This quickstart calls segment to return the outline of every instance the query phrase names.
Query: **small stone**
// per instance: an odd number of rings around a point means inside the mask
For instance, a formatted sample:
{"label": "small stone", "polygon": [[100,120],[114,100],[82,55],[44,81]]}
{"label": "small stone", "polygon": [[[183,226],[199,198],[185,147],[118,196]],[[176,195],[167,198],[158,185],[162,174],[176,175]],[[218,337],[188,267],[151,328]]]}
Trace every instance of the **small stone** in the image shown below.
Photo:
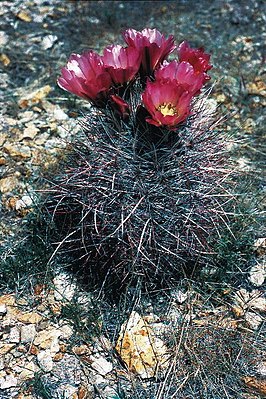
{"label": "small stone", "polygon": [[254,245],[254,249],[257,254],[258,255],[260,256],[266,254],[266,239],[264,236],[263,238],[259,238],[255,241]]}
{"label": "small stone", "polygon": [[249,292],[245,289],[241,288],[243,289],[238,290],[235,295],[235,301],[239,307],[240,306],[243,310],[255,309],[261,312],[265,312],[266,310],[266,298],[262,296],[262,292],[258,290],[253,290]]}
{"label": "small stone", "polygon": [[28,196],[23,196],[22,198],[16,201],[15,205],[15,209],[18,211],[22,209],[24,209],[32,205],[32,201],[30,197]]}
{"label": "small stone", "polygon": [[85,345],[75,346],[72,348],[73,353],[74,353],[79,356],[81,355],[90,354],[91,354],[91,350],[90,347],[84,344]]}
{"label": "small stone", "polygon": [[43,370],[44,371],[48,372],[52,370],[54,366],[54,365],[50,350],[48,349],[46,350],[40,351],[37,355],[37,359],[40,366]]}
{"label": "small stone", "polygon": [[69,119],[68,115],[60,108],[59,107],[55,109],[53,113],[54,119],[55,119],[59,121],[65,120]]}
{"label": "small stone", "polygon": [[12,327],[10,331],[9,338],[9,342],[14,343],[19,343],[20,341],[20,329],[16,326],[14,327]]}
{"label": "small stone", "polygon": [[20,373],[18,378],[19,378],[20,381],[25,381],[34,377],[37,367],[35,363],[32,361],[28,362],[26,362],[23,367],[23,369]]}
{"label": "small stone", "polygon": [[26,108],[35,104],[37,104],[43,100],[50,92],[52,89],[50,85],[46,85],[34,91],[28,95],[24,97],[22,97],[19,101],[19,106],[22,108]]}
{"label": "small stone", "polygon": [[185,302],[186,301],[188,297],[188,293],[186,292],[185,294],[183,291],[179,290],[175,290],[172,294],[174,300],[179,303],[181,304]]}
{"label": "small stone", "polygon": [[78,390],[78,399],[90,399],[94,398],[94,391],[95,391],[93,386],[87,385],[81,385]]}
{"label": "small stone", "polygon": [[37,355],[39,352],[39,351],[38,347],[32,344],[30,347],[29,352],[29,353],[33,355]]}
{"label": "small stone", "polygon": [[5,367],[4,359],[2,355],[0,358],[0,370],[3,370]]}
{"label": "small stone", "polygon": [[0,296],[0,305],[8,305],[13,306],[15,303],[15,296],[12,294],[7,294]]}
{"label": "small stone", "polygon": [[3,316],[7,313],[7,309],[5,304],[0,304],[0,316]]}
{"label": "small stone", "polygon": [[36,334],[36,329],[34,324],[30,324],[28,325],[23,325],[21,328],[21,341],[22,343],[33,342]]}
{"label": "small stone", "polygon": [[4,144],[3,148],[11,157],[16,158],[22,159],[26,159],[31,157],[31,151],[29,147],[21,145],[21,146],[8,143],[7,143],[5,144]]}
{"label": "small stone", "polygon": [[32,20],[32,18],[29,13],[23,10],[22,10],[18,12],[16,16],[21,20],[25,22],[31,22]]}
{"label": "small stone", "polygon": [[8,66],[11,62],[10,58],[6,55],[7,54],[2,53],[0,55],[0,62],[3,63],[4,66]]}
{"label": "small stone", "polygon": [[253,312],[246,312],[245,316],[245,320],[250,328],[254,330],[257,330],[260,326],[263,321],[263,318],[259,315]]}
{"label": "small stone", "polygon": [[3,47],[8,43],[9,38],[5,31],[0,31],[0,46]]}
{"label": "small stone", "polygon": [[58,39],[59,38],[55,35],[49,35],[45,36],[42,40],[41,45],[44,50],[50,49]]}
{"label": "small stone", "polygon": [[92,361],[91,366],[96,371],[103,376],[104,376],[110,372],[112,371],[113,365],[102,356],[98,355],[99,356],[91,356],[90,359]]}
{"label": "small stone", "polygon": [[257,365],[257,371],[261,376],[266,377],[266,360],[264,361],[263,361]]}
{"label": "small stone", "polygon": [[0,179],[0,191],[3,195],[3,193],[11,192],[16,188],[18,184],[18,180],[16,177],[12,176],[10,176]]}
{"label": "small stone", "polygon": [[58,339],[61,333],[57,328],[53,327],[48,328],[37,333],[37,334],[34,340],[34,345],[38,346],[42,349],[47,349],[51,350],[54,354],[60,350]]}
{"label": "small stone", "polygon": [[264,282],[266,278],[266,258],[261,261],[262,262],[257,262],[257,264],[252,267],[250,271],[248,279],[253,285],[258,287],[264,284]]}
{"label": "small stone", "polygon": [[169,355],[167,347],[164,345],[163,341],[156,336],[152,328],[138,313],[134,311],[130,315],[129,320],[124,323],[121,329],[117,343],[116,348],[122,359],[127,365],[129,370],[138,374],[143,378],[153,378],[154,376],[165,372],[169,366]]}
{"label": "small stone", "polygon": [[57,362],[58,361],[62,360],[63,356],[64,358],[64,353],[60,352],[56,353],[53,357],[53,361]]}
{"label": "small stone", "polygon": [[0,355],[4,355],[11,351],[15,346],[15,344],[13,343],[0,343]]}
{"label": "small stone", "polygon": [[16,387],[17,386],[18,380],[13,374],[9,374],[5,376],[7,377],[1,378],[0,379],[0,389],[7,389],[12,387]]}
{"label": "small stone", "polygon": [[246,376],[242,378],[242,379],[246,385],[250,388],[254,389],[260,393],[264,395],[266,395],[266,381],[261,379],[258,379],[252,376]]}
{"label": "small stone", "polygon": [[1,146],[5,143],[7,136],[7,135],[3,133],[0,133],[0,147],[3,147]]}
{"label": "small stone", "polygon": [[28,138],[31,139],[35,138],[35,136],[39,133],[40,129],[34,125],[35,124],[31,122],[26,124],[27,127],[23,130],[23,134],[22,135],[20,138],[21,140],[24,139]]}
{"label": "small stone", "polygon": [[61,338],[66,340],[68,339],[73,335],[74,331],[72,326],[64,322],[62,325],[59,325],[60,337]]}
{"label": "small stone", "polygon": [[53,283],[54,283],[54,287],[55,293],[54,291],[54,296],[56,300],[65,300],[63,299],[70,301],[74,296],[76,292],[77,287],[76,284],[70,281],[70,277],[65,273],[60,274],[54,278]]}
{"label": "small stone", "polygon": [[17,315],[17,317],[18,321],[29,324],[38,324],[42,320],[42,316],[35,312],[19,312]]}
{"label": "small stone", "polygon": [[237,306],[233,305],[235,306],[232,306],[232,310],[236,317],[238,317],[238,318],[243,316],[245,312],[244,311],[242,307]]}

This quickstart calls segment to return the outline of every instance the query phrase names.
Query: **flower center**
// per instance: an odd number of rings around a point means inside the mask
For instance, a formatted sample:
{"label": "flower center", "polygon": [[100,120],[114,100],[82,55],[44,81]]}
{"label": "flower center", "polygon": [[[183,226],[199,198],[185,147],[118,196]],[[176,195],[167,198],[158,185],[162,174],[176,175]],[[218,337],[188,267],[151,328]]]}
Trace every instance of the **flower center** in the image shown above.
{"label": "flower center", "polygon": [[161,112],[163,116],[172,116],[177,115],[177,110],[175,106],[171,103],[163,103],[157,107],[157,110]]}

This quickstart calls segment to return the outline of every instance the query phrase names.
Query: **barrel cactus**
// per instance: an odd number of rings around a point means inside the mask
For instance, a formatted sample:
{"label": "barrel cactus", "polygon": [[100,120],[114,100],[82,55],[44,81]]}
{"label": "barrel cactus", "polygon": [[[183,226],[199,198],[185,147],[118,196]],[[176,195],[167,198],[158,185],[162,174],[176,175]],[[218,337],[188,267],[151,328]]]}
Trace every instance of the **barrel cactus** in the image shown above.
{"label": "barrel cactus", "polygon": [[60,87],[91,102],[90,112],[82,118],[82,134],[73,140],[71,155],[61,174],[54,181],[47,207],[60,231],[60,240],[56,248],[71,256],[80,269],[85,270],[89,279],[99,282],[108,289],[115,289],[139,282],[146,284],[150,287],[169,286],[182,276],[188,276],[211,259],[214,250],[212,244],[228,224],[228,204],[234,199],[229,189],[230,161],[227,155],[225,138],[217,128],[218,122],[214,101],[210,100],[210,90],[204,85],[209,81],[210,57],[202,48],[194,49],[186,41],[176,46],[173,36],[165,37],[158,30],[145,28],[141,32],[129,28],[123,35],[126,46],[112,45],[105,48],[102,56],[91,50],[82,54],[72,54],[58,81]]}

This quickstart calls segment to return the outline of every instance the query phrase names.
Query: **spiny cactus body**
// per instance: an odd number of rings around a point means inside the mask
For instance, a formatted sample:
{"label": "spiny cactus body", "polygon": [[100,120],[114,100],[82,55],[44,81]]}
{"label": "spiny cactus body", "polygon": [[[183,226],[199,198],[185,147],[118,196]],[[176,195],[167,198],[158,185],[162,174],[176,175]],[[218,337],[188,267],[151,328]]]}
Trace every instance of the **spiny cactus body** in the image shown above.
{"label": "spiny cactus body", "polygon": [[[180,48],[180,60],[154,66],[156,51],[161,53],[160,64],[174,47],[172,37],[165,41],[152,30],[135,31],[130,29],[125,37],[135,49],[134,58],[138,58],[139,70],[132,79],[129,51],[117,46],[111,46],[106,49],[103,57],[90,53],[72,56],[59,81],[61,87],[89,99],[93,104],[90,114],[82,120],[83,138],[74,140],[71,160],[55,183],[47,206],[62,233],[58,248],[72,256],[92,280],[97,280],[109,288],[122,286],[140,280],[152,286],[167,285],[202,265],[213,251],[210,243],[227,224],[227,206],[233,197],[229,192],[227,182],[230,170],[225,148],[225,139],[217,129],[217,119],[212,102],[208,99],[209,91],[199,94],[203,85],[209,78],[206,72],[211,68],[208,55],[201,49],[196,50],[183,43]],[[93,76],[97,76],[97,83],[85,80],[87,61],[98,59],[90,68],[98,69]],[[104,76],[103,80],[99,84],[99,76]],[[149,76],[143,74],[145,70],[149,71]],[[123,77],[131,80],[125,83]],[[136,51],[139,45],[139,58]]]}

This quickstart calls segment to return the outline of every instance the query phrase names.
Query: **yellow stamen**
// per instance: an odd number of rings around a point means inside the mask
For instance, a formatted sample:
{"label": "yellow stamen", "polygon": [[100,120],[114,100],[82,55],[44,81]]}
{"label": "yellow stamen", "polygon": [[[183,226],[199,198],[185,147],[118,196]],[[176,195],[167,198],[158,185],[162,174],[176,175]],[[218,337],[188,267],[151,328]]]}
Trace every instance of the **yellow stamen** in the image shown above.
{"label": "yellow stamen", "polygon": [[177,115],[177,110],[175,106],[173,104],[169,103],[164,103],[160,105],[159,105],[157,109],[157,110],[161,112],[163,116],[170,116]]}

